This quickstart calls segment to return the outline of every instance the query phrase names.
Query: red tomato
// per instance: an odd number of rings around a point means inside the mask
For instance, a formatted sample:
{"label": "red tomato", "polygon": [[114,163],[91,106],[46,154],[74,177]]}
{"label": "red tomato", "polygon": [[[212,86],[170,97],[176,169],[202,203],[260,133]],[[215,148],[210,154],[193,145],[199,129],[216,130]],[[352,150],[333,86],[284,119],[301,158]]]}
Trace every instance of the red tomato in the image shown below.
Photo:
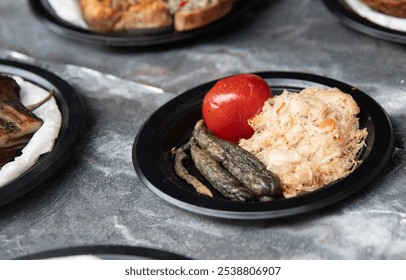
{"label": "red tomato", "polygon": [[249,125],[248,120],[260,112],[265,101],[273,96],[268,84],[259,76],[251,74],[241,74],[220,80],[211,88],[204,98],[202,106],[202,113],[203,119],[207,127],[218,137],[225,140],[236,143],[242,138],[246,139],[251,137],[254,131]]}

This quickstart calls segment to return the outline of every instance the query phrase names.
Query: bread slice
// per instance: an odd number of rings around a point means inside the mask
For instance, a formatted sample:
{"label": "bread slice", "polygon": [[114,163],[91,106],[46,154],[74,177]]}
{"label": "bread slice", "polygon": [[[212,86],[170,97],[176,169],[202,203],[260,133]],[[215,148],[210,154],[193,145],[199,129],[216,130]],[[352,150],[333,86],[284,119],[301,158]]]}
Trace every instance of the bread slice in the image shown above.
{"label": "bread slice", "polygon": [[[191,0],[187,1],[169,0],[169,6],[172,13],[174,13],[174,27],[176,31],[186,31],[202,27],[209,24],[222,18],[231,12],[235,2],[235,0]],[[178,4],[178,8],[176,11],[176,4]]]}
{"label": "bread slice", "polygon": [[364,3],[373,9],[379,12],[389,15],[397,17],[406,18],[406,0],[362,0]]}
{"label": "bread slice", "polygon": [[157,0],[146,0],[142,1],[138,0],[135,5],[130,5],[127,10],[120,19],[115,25],[114,29],[115,31],[137,29],[161,28],[170,27],[173,23],[173,19],[168,10],[167,5],[165,1]]}
{"label": "bread slice", "polygon": [[80,0],[80,7],[83,16],[88,25],[95,31],[104,33],[128,31],[134,29],[160,28],[169,27],[173,25],[173,19],[167,8],[167,4],[165,0],[139,0],[135,1],[129,0]]}
{"label": "bread slice", "polygon": [[172,27],[177,31],[186,31],[202,27],[222,18],[231,12],[236,0],[79,0],[80,7],[84,19],[91,29],[97,32],[107,33],[120,32],[141,29],[163,28]]}
{"label": "bread slice", "polygon": [[110,0],[80,0],[79,4],[84,19],[90,28],[98,32],[113,32],[115,23],[119,20],[124,10],[125,6],[123,5],[123,1],[116,1],[116,5],[110,5]]}

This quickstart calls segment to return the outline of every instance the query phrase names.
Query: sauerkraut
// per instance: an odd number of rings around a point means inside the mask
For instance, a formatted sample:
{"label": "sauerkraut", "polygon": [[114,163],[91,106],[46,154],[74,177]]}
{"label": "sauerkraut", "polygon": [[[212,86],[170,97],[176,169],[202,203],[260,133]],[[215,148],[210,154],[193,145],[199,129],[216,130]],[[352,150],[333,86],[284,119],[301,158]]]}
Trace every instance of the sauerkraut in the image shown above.
{"label": "sauerkraut", "polygon": [[354,170],[360,163],[357,159],[357,154],[364,145],[367,134],[366,128],[360,128],[357,116],[360,109],[352,97],[336,88],[330,89],[324,89],[309,87],[298,93],[292,93],[285,90],[282,94],[269,99],[264,105],[260,113],[249,121],[255,132],[250,139],[242,139],[238,144],[243,148],[252,153],[262,161],[270,171],[274,172],[281,178],[283,193],[286,198],[292,197],[313,191],[346,176]]}

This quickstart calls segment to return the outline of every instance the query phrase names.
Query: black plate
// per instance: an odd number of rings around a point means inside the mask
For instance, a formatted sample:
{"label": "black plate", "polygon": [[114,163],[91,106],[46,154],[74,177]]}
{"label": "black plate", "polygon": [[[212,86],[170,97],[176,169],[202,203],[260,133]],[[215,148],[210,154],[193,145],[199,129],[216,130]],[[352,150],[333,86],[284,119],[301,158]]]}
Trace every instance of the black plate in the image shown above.
{"label": "black plate", "polygon": [[367,146],[362,152],[360,158],[363,162],[353,173],[335,183],[303,196],[283,200],[268,202],[234,202],[223,198],[219,195],[211,198],[197,194],[192,187],[176,175],[174,168],[174,160],[170,151],[172,147],[178,147],[187,142],[190,138],[193,127],[196,121],[201,118],[201,105],[205,93],[214,85],[215,81],[207,83],[192,89],[178,96],[161,107],[147,120],[137,135],[133,147],[133,164],[139,176],[149,189],[165,200],[181,208],[204,215],[228,218],[243,219],[254,219],[275,218],[297,214],[317,209],[331,204],[343,199],[368,184],[382,169],[391,156],[394,144],[394,134],[390,119],[382,107],[366,94],[350,85],[328,78],[309,74],[285,72],[264,72],[256,74],[264,78],[270,85],[274,94],[279,94],[285,89],[296,91],[308,86],[336,87],[347,93],[351,94],[361,109],[360,118],[360,125],[368,128]]}
{"label": "black plate", "polygon": [[204,36],[227,26],[236,19],[244,14],[256,4],[257,0],[244,1],[237,1],[231,14],[213,23],[199,29],[183,32],[177,32],[172,29],[141,31],[130,34],[99,34],[91,31],[71,24],[58,17],[52,9],[46,0],[30,0],[29,2],[31,7],[34,12],[50,29],[58,34],[74,40],[98,45],[116,47],[137,47],[161,45],[182,41],[194,38],[204,38]]}
{"label": "black plate", "polygon": [[123,260],[136,259],[165,260],[186,260],[189,258],[172,253],[160,250],[142,247],[118,246],[111,246],[107,245],[103,246],[96,245],[98,246],[84,246],[64,248],[41,252],[25,256],[19,257],[18,260],[36,260],[53,258],[57,258],[81,256],[90,256],[97,257],[101,259],[107,259],[112,260],[119,259]]}
{"label": "black plate", "polygon": [[372,22],[365,18],[361,16],[355,11],[348,6],[344,0],[323,0],[328,9],[340,19],[343,23],[352,28],[363,33],[382,39],[387,40],[394,42],[401,43],[406,43],[406,33],[388,28],[377,24]]}
{"label": "black plate", "polygon": [[0,188],[0,206],[1,206],[17,198],[26,193],[43,182],[48,178],[62,166],[72,153],[83,128],[84,110],[81,98],[69,84],[54,74],[35,66],[12,61],[0,60],[0,73],[19,76],[26,80],[35,84],[47,90],[55,89],[55,98],[62,116],[62,121],[59,135],[55,142],[53,149],[49,152],[41,156],[35,165],[15,179],[9,183]]}

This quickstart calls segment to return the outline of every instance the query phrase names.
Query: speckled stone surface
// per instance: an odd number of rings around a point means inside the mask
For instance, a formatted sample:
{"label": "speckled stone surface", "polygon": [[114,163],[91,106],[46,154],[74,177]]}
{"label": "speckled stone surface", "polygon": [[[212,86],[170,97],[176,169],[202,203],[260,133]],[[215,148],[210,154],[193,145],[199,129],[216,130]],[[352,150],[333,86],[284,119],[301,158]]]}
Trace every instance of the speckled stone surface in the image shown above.
{"label": "speckled stone surface", "polygon": [[[155,248],[199,259],[406,259],[406,154],[405,149],[406,63],[405,46],[374,38],[345,27],[319,0],[285,0],[265,1],[231,28],[218,34],[167,47],[122,50],[98,47],[70,40],[53,33],[31,13],[27,0],[2,0],[0,4],[0,57],[21,60],[38,65],[58,75],[70,83],[82,95],[88,114],[86,130],[72,157],[63,168],[38,188],[10,204],[0,208],[0,259],[9,259],[47,250],[73,246],[94,245],[128,245]],[[184,91],[202,83],[239,72],[273,71],[275,70],[298,71],[327,76],[355,86],[367,93],[380,103],[392,118],[396,136],[395,150],[390,161],[382,173],[366,189],[335,205],[303,215],[272,221],[237,221],[205,217],[178,208],[160,199],[141,182],[133,167],[131,150],[137,132],[148,116],[163,104]],[[142,87],[139,82],[163,89],[163,93]]]}

